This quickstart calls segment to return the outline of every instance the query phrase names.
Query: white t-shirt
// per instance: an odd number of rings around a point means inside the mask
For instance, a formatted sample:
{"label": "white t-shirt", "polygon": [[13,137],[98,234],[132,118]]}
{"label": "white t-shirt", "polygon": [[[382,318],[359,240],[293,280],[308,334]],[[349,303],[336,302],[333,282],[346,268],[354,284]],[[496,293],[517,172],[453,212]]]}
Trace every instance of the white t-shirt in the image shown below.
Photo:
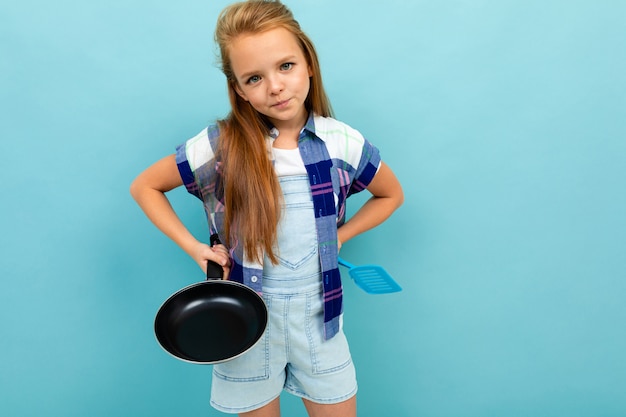
{"label": "white t-shirt", "polygon": [[274,167],[278,176],[306,175],[307,173],[306,169],[298,148],[292,149],[288,149],[272,148],[274,159]]}

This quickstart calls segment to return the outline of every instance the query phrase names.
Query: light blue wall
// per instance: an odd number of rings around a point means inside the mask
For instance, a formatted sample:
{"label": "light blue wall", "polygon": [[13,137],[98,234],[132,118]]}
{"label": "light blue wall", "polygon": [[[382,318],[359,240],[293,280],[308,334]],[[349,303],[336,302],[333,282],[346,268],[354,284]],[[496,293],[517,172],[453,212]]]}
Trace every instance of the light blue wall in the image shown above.
{"label": "light blue wall", "polygon": [[[387,296],[367,296],[346,279],[346,326],[360,378],[360,417],[626,416],[626,75],[626,3],[619,1],[505,1],[471,0],[361,2],[354,0],[293,1],[288,2],[319,49],[327,87],[338,117],[356,127],[376,143],[405,186],[406,203],[388,223],[347,244],[342,254],[354,263],[382,263],[404,287],[403,293]],[[128,194],[128,184],[139,171],[227,111],[223,78],[215,66],[212,32],[216,15],[227,1],[178,1],[112,0],[105,2],[22,0],[0,5],[0,127],[2,215],[0,219],[0,415],[24,417],[217,416],[209,406],[210,368],[178,362],[159,349],[152,332],[153,317],[161,302],[176,289],[202,279],[199,269],[145,219]],[[206,236],[200,205],[181,190],[171,195],[185,222],[198,234]],[[285,397],[285,416],[304,415],[299,401]]]}

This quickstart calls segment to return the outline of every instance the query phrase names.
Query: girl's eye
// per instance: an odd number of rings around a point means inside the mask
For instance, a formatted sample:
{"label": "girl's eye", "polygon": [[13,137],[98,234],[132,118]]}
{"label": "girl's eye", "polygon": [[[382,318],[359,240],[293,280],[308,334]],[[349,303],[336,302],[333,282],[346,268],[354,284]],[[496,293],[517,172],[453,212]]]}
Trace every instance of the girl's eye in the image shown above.
{"label": "girl's eye", "polygon": [[290,70],[293,66],[295,64],[291,63],[285,63],[280,66],[281,70],[285,71]]}
{"label": "girl's eye", "polygon": [[260,82],[260,76],[255,75],[255,76],[250,77],[246,82],[246,84],[253,84],[258,82],[259,80]]}

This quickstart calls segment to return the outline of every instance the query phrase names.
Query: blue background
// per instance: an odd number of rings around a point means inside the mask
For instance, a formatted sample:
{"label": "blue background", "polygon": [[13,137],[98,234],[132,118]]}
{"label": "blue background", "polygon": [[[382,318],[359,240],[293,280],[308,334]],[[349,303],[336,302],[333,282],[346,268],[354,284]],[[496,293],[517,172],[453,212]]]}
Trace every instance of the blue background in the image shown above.
{"label": "blue background", "polygon": [[[290,6],[319,49],[326,85],[338,117],[364,132],[379,148],[404,185],[407,202],[386,224],[348,243],[341,254],[355,264],[380,263],[405,287],[401,294],[374,297],[363,293],[346,277],[346,326],[360,380],[359,405],[361,417],[386,416],[626,416],[626,114],[626,3],[619,1],[509,1],[469,0],[360,2],[355,0],[291,1]],[[179,362],[161,351],[152,334],[153,316],[163,300],[176,290],[203,278],[197,266],[145,219],[128,194],[129,183],[142,169],[228,111],[224,79],[217,68],[212,37],[215,18],[228,1],[181,1],[110,0],[105,2],[21,0],[0,5],[0,129],[1,165],[0,414],[8,416],[220,416],[208,404],[211,368]],[[207,236],[201,205],[180,189],[170,195],[184,222],[199,236]],[[297,398],[285,397],[283,415],[302,416],[305,411]],[[365,198],[354,197],[352,211]]]}

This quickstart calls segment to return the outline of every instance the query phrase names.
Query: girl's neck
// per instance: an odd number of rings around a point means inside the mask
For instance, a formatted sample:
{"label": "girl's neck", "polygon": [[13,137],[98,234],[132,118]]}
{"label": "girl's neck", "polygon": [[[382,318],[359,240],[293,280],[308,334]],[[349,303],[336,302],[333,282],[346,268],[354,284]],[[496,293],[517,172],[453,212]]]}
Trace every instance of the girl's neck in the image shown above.
{"label": "girl's neck", "polygon": [[291,123],[278,123],[275,121],[275,127],[279,133],[278,137],[274,140],[273,147],[285,149],[292,149],[297,148],[299,136],[308,118],[308,112],[304,111],[303,112],[301,119],[295,122],[291,120]]}
{"label": "girl's neck", "polygon": [[302,129],[296,130],[288,130],[282,129],[284,130],[279,130],[279,135],[274,141],[272,145],[274,148],[285,149],[294,149],[298,147],[298,142],[300,131]]}

